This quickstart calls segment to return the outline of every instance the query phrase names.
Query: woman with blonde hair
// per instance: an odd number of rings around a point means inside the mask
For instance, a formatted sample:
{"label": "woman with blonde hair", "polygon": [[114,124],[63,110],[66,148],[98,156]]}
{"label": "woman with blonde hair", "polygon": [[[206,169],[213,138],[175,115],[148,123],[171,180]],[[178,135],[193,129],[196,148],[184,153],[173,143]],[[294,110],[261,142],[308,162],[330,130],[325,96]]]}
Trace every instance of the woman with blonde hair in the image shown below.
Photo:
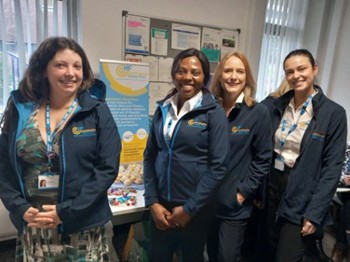
{"label": "woman with blonde hair", "polygon": [[253,207],[253,201],[257,196],[264,179],[269,170],[272,153],[272,141],[268,138],[272,136],[272,128],[268,110],[265,106],[257,103],[255,99],[256,87],[249,63],[245,55],[239,52],[230,52],[225,55],[217,68],[212,82],[211,89],[224,108],[229,125],[229,141],[230,147],[228,168],[225,179],[220,188],[218,197],[219,204],[215,222],[208,239],[208,252],[210,261],[240,261],[240,253],[248,220]]}
{"label": "woman with blonde hair", "polygon": [[270,94],[270,97],[275,98],[275,99],[281,96],[285,93],[291,89],[291,88],[288,83],[286,79],[284,78],[277,89]]}

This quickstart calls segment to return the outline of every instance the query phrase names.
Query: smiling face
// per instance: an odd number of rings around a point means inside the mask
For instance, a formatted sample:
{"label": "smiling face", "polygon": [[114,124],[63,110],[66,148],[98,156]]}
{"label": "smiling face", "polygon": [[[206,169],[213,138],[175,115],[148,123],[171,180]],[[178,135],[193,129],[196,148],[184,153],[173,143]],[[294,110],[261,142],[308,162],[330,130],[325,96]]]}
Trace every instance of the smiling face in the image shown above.
{"label": "smiling face", "polygon": [[204,85],[204,79],[205,77],[203,71],[202,66],[199,60],[196,56],[191,56],[183,59],[180,64],[175,74],[174,82],[177,89],[179,93],[179,98],[182,103],[188,100],[197,94],[201,89]]}
{"label": "smiling face", "polygon": [[225,95],[238,97],[239,95],[243,90],[246,85],[246,72],[245,67],[242,61],[238,57],[234,56],[231,56],[226,62],[223,68],[222,74],[221,77],[221,87],[223,88],[224,92]]}
{"label": "smiling face", "polygon": [[63,49],[65,50],[58,51],[48,64],[46,70],[46,74],[50,87],[50,96],[68,97],[72,97],[76,95],[80,86],[82,85],[83,77],[82,60],[80,55],[69,49]]}
{"label": "smiling face", "polygon": [[296,55],[290,57],[285,61],[284,65],[284,69],[287,81],[290,87],[297,93],[302,93],[307,95],[312,94],[314,81],[318,70],[316,65],[312,66],[312,65],[308,57],[303,55]]}

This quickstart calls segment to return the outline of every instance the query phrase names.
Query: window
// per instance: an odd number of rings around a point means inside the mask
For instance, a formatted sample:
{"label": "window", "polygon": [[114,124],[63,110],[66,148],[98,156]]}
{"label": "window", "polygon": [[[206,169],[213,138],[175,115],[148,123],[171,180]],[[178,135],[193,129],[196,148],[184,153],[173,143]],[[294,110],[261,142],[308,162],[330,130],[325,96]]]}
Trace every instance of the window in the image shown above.
{"label": "window", "polygon": [[308,0],[268,0],[267,4],[265,22],[265,29],[263,37],[259,69],[257,95],[257,100],[261,100],[278,88],[284,77],[282,65],[285,56],[292,50],[300,47],[302,38],[308,3]]}
{"label": "window", "polygon": [[31,55],[38,45],[47,37],[58,35],[71,37],[77,40],[78,36],[77,21],[78,17],[77,13],[79,2],[78,0],[0,0],[0,96],[0,114],[2,113],[7,102],[10,92],[16,88],[26,68]]}

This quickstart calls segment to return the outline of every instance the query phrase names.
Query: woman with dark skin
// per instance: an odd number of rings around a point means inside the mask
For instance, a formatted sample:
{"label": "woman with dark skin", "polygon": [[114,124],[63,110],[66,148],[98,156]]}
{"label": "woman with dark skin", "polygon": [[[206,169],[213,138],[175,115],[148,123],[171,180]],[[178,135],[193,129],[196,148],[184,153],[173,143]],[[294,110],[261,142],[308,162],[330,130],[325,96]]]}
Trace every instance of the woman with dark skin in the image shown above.
{"label": "woman with dark skin", "polygon": [[150,233],[150,261],[172,261],[173,254],[180,248],[183,261],[203,261],[203,251],[209,222],[213,219],[215,212],[215,191],[225,175],[228,146],[227,120],[223,109],[205,87],[209,80],[210,73],[208,60],[202,52],[196,49],[188,49],[179,53],[174,60],[171,72],[175,87],[162,101],[158,102],[158,107],[154,115],[144,159],[145,203],[151,210]]}

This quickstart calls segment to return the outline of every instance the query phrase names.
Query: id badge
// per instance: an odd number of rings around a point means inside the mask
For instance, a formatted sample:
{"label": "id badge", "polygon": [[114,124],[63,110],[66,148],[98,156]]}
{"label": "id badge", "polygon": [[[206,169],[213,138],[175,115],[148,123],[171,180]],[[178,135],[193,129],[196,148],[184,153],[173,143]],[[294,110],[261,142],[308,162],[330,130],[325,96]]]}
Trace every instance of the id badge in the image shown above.
{"label": "id badge", "polygon": [[279,158],[275,158],[274,167],[276,169],[282,171],[284,171],[284,164],[283,160]]}
{"label": "id badge", "polygon": [[59,177],[58,173],[47,172],[42,175],[39,175],[38,178],[38,189],[42,190],[49,189],[58,189],[59,183]]}

